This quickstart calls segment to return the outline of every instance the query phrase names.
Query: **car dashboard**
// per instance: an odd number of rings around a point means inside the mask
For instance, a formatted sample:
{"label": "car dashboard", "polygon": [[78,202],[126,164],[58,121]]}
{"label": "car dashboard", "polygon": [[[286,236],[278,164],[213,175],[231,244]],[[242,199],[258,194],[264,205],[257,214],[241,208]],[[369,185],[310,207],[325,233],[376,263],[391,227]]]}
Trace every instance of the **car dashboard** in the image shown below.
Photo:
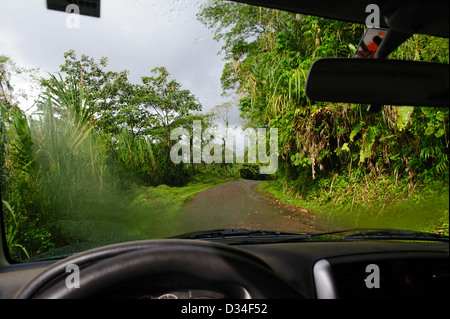
{"label": "car dashboard", "polygon": [[[266,264],[279,276],[283,278],[304,294],[307,299],[384,299],[407,298],[449,298],[449,243],[372,241],[332,242],[302,242],[232,245],[233,247],[251,254],[258,260]],[[210,286],[204,286],[194,280],[181,279],[175,274],[169,274],[162,278],[147,280],[139,279],[125,282],[102,293],[99,298],[130,299],[225,299],[229,297],[221,291],[216,291]],[[39,274],[55,264],[58,260],[43,261],[8,265],[0,267],[0,299],[14,298],[23,286],[27,285]],[[235,287],[240,292],[233,295],[243,299],[252,298],[243,287]]]}
{"label": "car dashboard", "polygon": [[[330,242],[310,243],[306,245],[273,245],[265,247],[247,247],[268,262],[294,284],[310,298],[325,299],[377,299],[406,298],[410,297],[419,298],[436,298],[449,296],[449,265],[448,244],[366,241],[362,242]],[[367,266],[376,265],[378,273],[378,287],[370,285],[373,273]]]}

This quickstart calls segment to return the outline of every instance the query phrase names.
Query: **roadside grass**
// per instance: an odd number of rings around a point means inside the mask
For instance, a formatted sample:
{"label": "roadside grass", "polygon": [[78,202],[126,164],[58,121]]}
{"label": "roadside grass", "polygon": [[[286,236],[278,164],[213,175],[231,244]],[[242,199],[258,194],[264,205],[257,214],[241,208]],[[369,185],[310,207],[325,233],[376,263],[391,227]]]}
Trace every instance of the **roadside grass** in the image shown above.
{"label": "roadside grass", "polygon": [[182,219],[180,215],[186,202],[197,194],[217,185],[232,182],[238,180],[229,178],[228,179],[217,178],[206,181],[194,181],[183,187],[170,187],[166,185],[160,185],[156,187],[149,187],[136,189],[133,193],[134,199],[132,206],[128,210],[130,215],[124,221],[129,228],[139,233],[142,238],[159,238],[180,235],[183,231]]}
{"label": "roadside grass", "polygon": [[333,229],[366,228],[399,229],[449,234],[449,189],[448,180],[438,180],[426,179],[413,185],[407,179],[394,181],[392,177],[381,177],[370,180],[366,179],[358,181],[354,181],[350,184],[345,177],[335,176],[322,180],[320,184],[312,185],[305,196],[300,196],[288,185],[281,181],[269,181],[259,185],[260,190],[265,191],[283,203],[311,211],[319,216],[319,222]]}
{"label": "roadside grass", "polygon": [[160,185],[156,187],[139,187],[120,194],[116,194],[94,200],[89,204],[60,216],[58,228],[60,233],[64,236],[69,245],[84,243],[92,247],[126,241],[171,237],[182,233],[181,214],[184,203],[197,194],[212,187],[237,180],[233,178],[226,179],[218,177],[209,176],[203,180],[197,179],[182,187],[170,187],[166,185]]}

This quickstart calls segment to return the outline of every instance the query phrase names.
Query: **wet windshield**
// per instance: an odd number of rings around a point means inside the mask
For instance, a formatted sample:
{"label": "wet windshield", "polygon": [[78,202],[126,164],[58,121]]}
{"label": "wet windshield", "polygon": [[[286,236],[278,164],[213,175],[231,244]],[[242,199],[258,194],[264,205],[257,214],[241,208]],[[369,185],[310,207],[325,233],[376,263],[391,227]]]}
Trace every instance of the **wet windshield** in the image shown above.
{"label": "wet windshield", "polygon": [[[377,228],[410,230],[448,235],[448,130],[449,108],[383,106],[377,111],[367,105],[315,102],[306,97],[304,88],[308,71],[314,61],[322,57],[353,57],[368,26],[218,0],[82,1],[76,5],[48,9],[44,2],[27,0],[13,1],[0,0],[2,15],[0,23],[1,189],[4,233],[12,259],[24,261],[60,256],[107,244],[133,240],[173,237],[192,232],[220,229],[244,229],[301,233],[320,233],[352,228]],[[390,59],[424,61],[449,64],[449,39],[415,34],[390,55]],[[91,16],[79,13],[80,7],[91,10]]]}

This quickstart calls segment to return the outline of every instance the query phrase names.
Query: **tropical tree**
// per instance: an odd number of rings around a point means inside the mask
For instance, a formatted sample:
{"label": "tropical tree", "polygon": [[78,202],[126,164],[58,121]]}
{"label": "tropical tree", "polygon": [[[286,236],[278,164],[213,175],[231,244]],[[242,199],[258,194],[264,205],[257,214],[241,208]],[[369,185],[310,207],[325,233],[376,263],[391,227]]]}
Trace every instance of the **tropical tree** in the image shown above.
{"label": "tropical tree", "polygon": [[152,70],[150,76],[142,77],[142,84],[138,88],[138,94],[140,98],[140,107],[149,114],[149,126],[151,128],[151,134],[160,138],[160,141],[164,142],[169,150],[171,144],[170,139],[170,132],[175,122],[181,118],[186,116],[192,112],[201,110],[201,105],[193,94],[188,90],[183,90],[180,83],[173,79],[170,79],[170,75],[165,67],[159,67]]}

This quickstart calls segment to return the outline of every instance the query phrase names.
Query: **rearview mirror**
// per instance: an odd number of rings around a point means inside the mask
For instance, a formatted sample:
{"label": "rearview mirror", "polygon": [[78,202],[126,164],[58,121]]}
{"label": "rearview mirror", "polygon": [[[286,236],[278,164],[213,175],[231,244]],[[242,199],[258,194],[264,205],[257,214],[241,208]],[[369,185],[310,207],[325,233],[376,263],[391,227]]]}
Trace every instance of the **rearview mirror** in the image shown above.
{"label": "rearview mirror", "polygon": [[309,99],[314,101],[337,102],[380,105],[417,106],[433,106],[444,107],[449,106],[449,64],[443,64],[407,61],[376,59],[323,58],[314,62],[309,73],[305,91]]}

